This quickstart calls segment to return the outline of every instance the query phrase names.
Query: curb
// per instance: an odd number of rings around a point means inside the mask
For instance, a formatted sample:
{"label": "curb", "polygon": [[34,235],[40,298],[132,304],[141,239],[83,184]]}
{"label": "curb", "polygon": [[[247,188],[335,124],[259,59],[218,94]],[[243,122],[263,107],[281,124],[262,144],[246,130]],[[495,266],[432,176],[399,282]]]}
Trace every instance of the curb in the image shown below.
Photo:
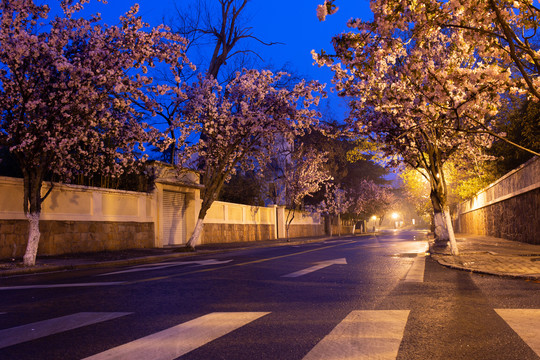
{"label": "curb", "polygon": [[448,262],[438,256],[445,255],[445,254],[430,253],[430,257],[441,265],[452,269],[470,272],[485,275],[489,275],[502,277],[506,278],[521,279],[532,281],[536,281],[540,280],[540,275],[520,274],[499,272],[486,270],[477,269],[460,265],[453,263]]}

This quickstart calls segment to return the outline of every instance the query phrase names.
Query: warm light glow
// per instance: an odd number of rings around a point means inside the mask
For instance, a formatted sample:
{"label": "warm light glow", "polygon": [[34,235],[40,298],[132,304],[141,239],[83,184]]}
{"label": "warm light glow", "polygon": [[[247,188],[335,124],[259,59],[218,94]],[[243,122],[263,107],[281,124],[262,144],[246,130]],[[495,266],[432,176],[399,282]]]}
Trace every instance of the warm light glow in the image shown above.
{"label": "warm light glow", "polygon": [[397,219],[399,216],[399,214],[397,213],[392,213],[392,217],[393,219]]}
{"label": "warm light glow", "polygon": [[377,218],[374,214],[371,218],[372,220],[376,220]]}

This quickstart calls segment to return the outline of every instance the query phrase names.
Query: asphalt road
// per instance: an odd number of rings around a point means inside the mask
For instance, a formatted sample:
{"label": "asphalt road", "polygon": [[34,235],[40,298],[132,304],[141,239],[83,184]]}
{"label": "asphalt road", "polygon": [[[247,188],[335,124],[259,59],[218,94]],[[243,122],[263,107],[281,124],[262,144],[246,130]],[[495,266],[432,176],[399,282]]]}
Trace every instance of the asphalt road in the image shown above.
{"label": "asphalt road", "polygon": [[444,268],[425,256],[427,245],[423,232],[397,231],[369,237],[344,238],[303,245],[248,249],[204,256],[195,256],[162,263],[119,268],[73,271],[0,279],[0,359],[185,359],[488,359],[540,359],[540,283],[478,275]]}

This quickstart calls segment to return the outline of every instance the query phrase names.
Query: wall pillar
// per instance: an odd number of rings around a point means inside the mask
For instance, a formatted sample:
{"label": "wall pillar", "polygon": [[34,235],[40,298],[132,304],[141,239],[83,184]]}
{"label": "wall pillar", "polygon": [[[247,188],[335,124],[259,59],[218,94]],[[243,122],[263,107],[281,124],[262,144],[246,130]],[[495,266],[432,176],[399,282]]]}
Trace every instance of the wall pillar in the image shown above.
{"label": "wall pillar", "polygon": [[282,239],[286,238],[286,219],[285,210],[286,212],[285,206],[276,206],[276,226],[277,232],[276,230],[277,239]]}

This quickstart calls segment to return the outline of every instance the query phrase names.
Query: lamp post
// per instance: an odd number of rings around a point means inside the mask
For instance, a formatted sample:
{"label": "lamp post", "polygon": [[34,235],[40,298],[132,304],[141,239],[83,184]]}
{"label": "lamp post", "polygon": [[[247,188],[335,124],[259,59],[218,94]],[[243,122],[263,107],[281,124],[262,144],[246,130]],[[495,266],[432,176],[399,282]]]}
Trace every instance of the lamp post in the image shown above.
{"label": "lamp post", "polygon": [[392,218],[394,221],[394,229],[397,229],[399,226],[399,221],[398,223],[399,215],[397,212],[393,212],[395,213],[392,213]]}
{"label": "lamp post", "polygon": [[377,218],[376,215],[373,215],[371,218],[371,219],[373,222],[373,232],[375,232],[376,226],[376,222]]}

